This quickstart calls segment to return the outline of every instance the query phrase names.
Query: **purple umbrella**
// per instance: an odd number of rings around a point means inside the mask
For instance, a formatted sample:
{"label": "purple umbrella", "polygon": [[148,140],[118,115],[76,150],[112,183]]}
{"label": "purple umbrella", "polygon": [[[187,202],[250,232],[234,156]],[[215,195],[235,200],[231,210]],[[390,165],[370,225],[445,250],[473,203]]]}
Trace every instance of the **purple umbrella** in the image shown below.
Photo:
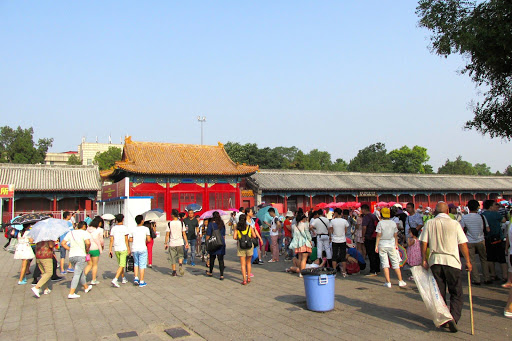
{"label": "purple umbrella", "polygon": [[217,210],[211,210],[207,211],[200,216],[200,219],[208,219],[213,217],[213,213],[218,211],[221,216],[229,214],[224,211],[219,209],[215,209]]}

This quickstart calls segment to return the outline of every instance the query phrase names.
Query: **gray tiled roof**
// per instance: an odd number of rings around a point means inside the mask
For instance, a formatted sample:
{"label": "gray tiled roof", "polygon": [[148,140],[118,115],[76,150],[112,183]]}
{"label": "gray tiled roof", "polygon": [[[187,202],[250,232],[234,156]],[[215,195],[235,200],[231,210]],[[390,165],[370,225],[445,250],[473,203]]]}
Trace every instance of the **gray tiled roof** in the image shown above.
{"label": "gray tiled roof", "polygon": [[512,177],[502,176],[481,176],[409,174],[377,173],[360,173],[292,170],[273,170],[263,169],[250,177],[261,190],[271,191],[288,190],[327,190],[331,191],[344,190],[401,191],[405,190],[416,191],[451,191],[455,190],[476,191],[512,191]]}
{"label": "gray tiled roof", "polygon": [[97,166],[40,165],[24,164],[0,164],[0,184],[14,184],[15,191],[99,191],[101,187],[99,172]]}

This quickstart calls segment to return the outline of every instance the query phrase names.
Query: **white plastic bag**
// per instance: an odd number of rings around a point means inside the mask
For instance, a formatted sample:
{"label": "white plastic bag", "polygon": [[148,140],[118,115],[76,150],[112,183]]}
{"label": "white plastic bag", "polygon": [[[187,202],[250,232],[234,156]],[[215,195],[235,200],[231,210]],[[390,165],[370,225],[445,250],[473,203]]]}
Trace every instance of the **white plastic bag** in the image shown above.
{"label": "white plastic bag", "polygon": [[427,271],[421,266],[413,266],[411,270],[418,289],[429,313],[436,327],[439,327],[443,324],[453,319],[446,304],[443,299],[440,292],[436,281],[430,269]]}

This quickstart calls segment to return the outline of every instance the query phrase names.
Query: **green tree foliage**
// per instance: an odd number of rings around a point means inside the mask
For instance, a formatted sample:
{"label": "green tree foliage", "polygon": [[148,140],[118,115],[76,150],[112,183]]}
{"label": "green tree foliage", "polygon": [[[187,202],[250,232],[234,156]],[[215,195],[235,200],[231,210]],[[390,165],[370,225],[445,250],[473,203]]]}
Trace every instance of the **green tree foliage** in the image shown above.
{"label": "green tree foliage", "polygon": [[414,173],[419,174],[432,173],[432,166],[425,164],[430,158],[427,153],[427,149],[423,147],[418,146],[414,146],[412,149],[407,146],[404,146],[399,149],[395,149],[389,153],[389,158],[392,165],[392,171],[396,173]]}
{"label": "green tree foliage", "polygon": [[492,173],[490,167],[485,164],[487,163],[481,163],[483,164],[477,163],[473,166],[478,175],[483,175],[487,176],[488,175],[492,175]]}
{"label": "green tree foliage", "polygon": [[360,150],[359,151],[356,156],[352,159],[348,165],[348,170],[354,172],[375,172],[379,173],[392,172],[392,166],[391,161],[386,149],[385,144],[378,142],[380,143],[373,144]]}
{"label": "green tree foliage", "polygon": [[508,176],[512,176],[512,165],[508,165],[503,174],[504,175]]}
{"label": "green tree foliage", "polygon": [[477,172],[471,163],[463,160],[461,156],[458,156],[455,161],[451,161],[447,159],[446,163],[438,169],[438,174],[448,174],[469,175],[477,175]]}
{"label": "green tree foliage", "polygon": [[79,157],[75,154],[71,154],[68,159],[67,162],[68,165],[82,165],[82,162]]}
{"label": "green tree foliage", "polygon": [[481,133],[510,140],[512,136],[512,73],[512,1],[506,0],[473,1],[461,0],[420,0],[416,12],[420,19],[419,25],[428,29],[432,32],[431,41],[431,48],[434,53],[446,57],[452,54],[461,54],[467,61],[466,67],[460,71],[464,74],[468,74],[476,84],[482,88],[483,100],[472,105],[474,116],[473,120],[466,122],[466,128],[475,129]]}
{"label": "green tree foliage", "polygon": [[107,151],[100,153],[99,151],[96,155],[94,159],[94,164],[98,165],[100,171],[101,170],[105,170],[109,169],[114,166],[114,165],[116,161],[120,161],[122,157],[122,151],[120,148],[116,147],[109,147]]}
{"label": "green tree foliage", "polygon": [[44,163],[47,151],[52,146],[53,138],[44,138],[38,140],[37,144],[34,143],[33,138],[33,128],[23,129],[19,126],[16,130],[8,126],[4,126],[0,128],[0,163],[34,164],[40,164]]}

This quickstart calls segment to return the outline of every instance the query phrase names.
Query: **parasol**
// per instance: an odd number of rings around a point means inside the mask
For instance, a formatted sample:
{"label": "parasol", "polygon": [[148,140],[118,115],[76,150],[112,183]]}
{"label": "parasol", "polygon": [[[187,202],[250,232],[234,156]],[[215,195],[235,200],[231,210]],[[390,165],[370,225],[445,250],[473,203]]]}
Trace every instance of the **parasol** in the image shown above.
{"label": "parasol", "polygon": [[60,219],[49,218],[35,223],[30,231],[30,236],[34,241],[34,243],[45,241],[54,241],[64,234],[70,231],[70,229],[68,221]]}
{"label": "parasol", "polygon": [[28,213],[30,214],[25,214],[20,216],[13,219],[10,223],[12,225],[21,224],[19,225],[28,224],[32,224],[51,217],[47,214],[41,213]]}
{"label": "parasol", "polygon": [[143,213],[142,214],[143,217],[145,221],[156,221],[161,220],[161,219],[164,215],[164,213],[162,213],[158,212],[160,211],[150,210]]}
{"label": "parasol", "polygon": [[103,214],[101,217],[102,219],[107,220],[114,220],[115,218],[115,216],[109,213],[105,213],[107,214]]}
{"label": "parasol", "polygon": [[229,215],[225,211],[218,209],[215,210],[210,210],[203,213],[200,217],[200,219],[208,219],[213,217],[213,213],[218,211],[221,216],[225,215]]}
{"label": "parasol", "polygon": [[194,212],[198,212],[202,210],[202,206],[196,203],[194,203],[187,205],[185,208],[186,211],[188,211],[192,210]]}
{"label": "parasol", "polygon": [[407,260],[407,254],[406,250],[402,245],[398,245],[398,250],[400,258],[400,267],[402,267],[406,264]]}

